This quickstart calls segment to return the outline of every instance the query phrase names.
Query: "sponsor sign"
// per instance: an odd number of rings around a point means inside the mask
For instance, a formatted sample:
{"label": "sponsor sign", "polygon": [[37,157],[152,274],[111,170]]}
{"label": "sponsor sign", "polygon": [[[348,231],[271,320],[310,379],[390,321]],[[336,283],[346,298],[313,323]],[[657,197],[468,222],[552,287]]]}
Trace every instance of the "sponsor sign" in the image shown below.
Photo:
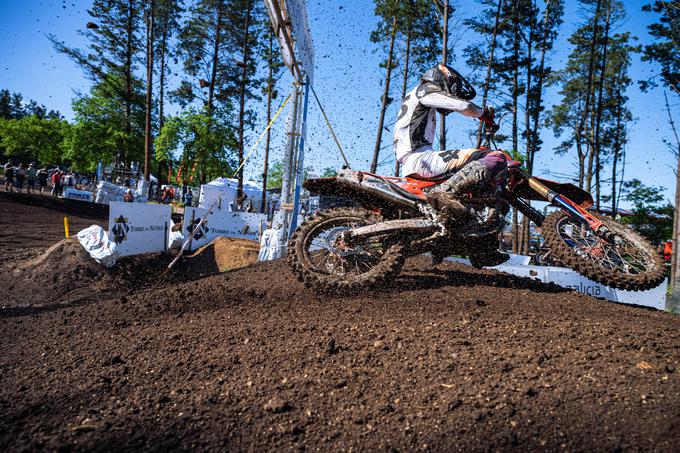
{"label": "sponsor sign", "polygon": [[[190,250],[194,250],[210,242],[218,237],[232,237],[249,239],[259,242],[262,227],[266,221],[266,215],[257,213],[220,211],[216,209],[213,209],[194,236],[189,247]],[[201,218],[206,214],[207,209],[186,207],[185,209],[182,233],[185,238],[191,234],[200,222]]]}
{"label": "sponsor sign", "polygon": [[93,193],[88,191],[83,191],[69,187],[64,189],[63,197],[66,198],[79,200],[93,202]]}
{"label": "sponsor sign", "polygon": [[109,237],[116,245],[120,256],[124,256],[164,251],[167,246],[167,233],[172,225],[171,214],[171,207],[167,205],[162,205],[138,203],[111,202],[109,209]]}
{"label": "sponsor sign", "polygon": [[[665,282],[656,288],[644,291],[629,291],[616,289],[600,284],[589,279],[568,268],[549,266],[519,265],[514,263],[521,261],[522,255],[512,255],[508,262],[492,268],[507,273],[518,276],[531,278],[546,283],[553,283],[565,288],[574,290],[590,296],[626,304],[645,306],[661,310],[665,310],[666,290]],[[460,258],[449,258],[449,260],[469,264],[469,260]]]}

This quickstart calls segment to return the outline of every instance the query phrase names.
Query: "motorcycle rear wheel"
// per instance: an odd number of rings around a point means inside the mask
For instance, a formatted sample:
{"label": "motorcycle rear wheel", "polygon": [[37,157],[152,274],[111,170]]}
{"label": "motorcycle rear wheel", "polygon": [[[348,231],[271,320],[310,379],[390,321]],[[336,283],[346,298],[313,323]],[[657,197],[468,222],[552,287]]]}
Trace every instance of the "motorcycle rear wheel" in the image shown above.
{"label": "motorcycle rear wheel", "polygon": [[607,229],[619,238],[618,243],[612,244],[597,236],[591,228],[573,220],[564,213],[558,211],[548,215],[543,222],[542,230],[546,245],[552,251],[555,258],[571,269],[592,280],[613,288],[636,291],[648,290],[661,284],[665,278],[665,269],[662,259],[649,242],[631,229],[616,222],[610,218],[593,214],[604,223]]}
{"label": "motorcycle rear wheel", "polygon": [[339,208],[320,212],[299,227],[293,235],[288,244],[288,261],[294,273],[305,285],[321,292],[347,294],[381,286],[390,281],[399,274],[404,263],[405,258],[402,245],[397,242],[388,242],[384,238],[376,237],[358,245],[348,245],[344,243],[341,233],[350,229],[380,222],[383,218],[372,212],[357,208]]}

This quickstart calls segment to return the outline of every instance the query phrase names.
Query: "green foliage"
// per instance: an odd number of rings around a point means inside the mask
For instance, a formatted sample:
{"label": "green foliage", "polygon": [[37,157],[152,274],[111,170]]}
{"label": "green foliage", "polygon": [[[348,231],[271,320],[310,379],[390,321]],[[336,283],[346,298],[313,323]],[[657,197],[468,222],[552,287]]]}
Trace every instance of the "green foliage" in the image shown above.
{"label": "green foliage", "polygon": [[141,0],[93,0],[92,6],[87,12],[92,19],[85,30],[79,32],[89,40],[88,50],[69,47],[53,35],[48,36],[56,50],[67,55],[80,66],[91,80],[98,84],[105,80],[109,83],[108,89],[111,95],[116,95],[122,98],[128,97],[128,77],[135,71],[139,60],[135,58],[144,46],[141,34],[141,21],[145,3]]}
{"label": "green foliage", "polygon": [[57,111],[51,110],[48,112],[45,106],[40,104],[33,100],[24,103],[23,96],[19,93],[11,93],[5,88],[0,91],[0,118],[11,119],[19,119],[27,116],[34,115],[41,119],[46,118],[61,118],[61,114]]}
{"label": "green foliage", "polygon": [[[680,0],[656,0],[643,6],[641,10],[661,14],[659,21],[648,26],[649,32],[656,40],[652,44],[644,46],[644,50],[642,60],[655,62],[661,66],[660,74],[663,85],[669,86],[675,90],[676,94],[680,95]],[[641,89],[645,90],[656,85],[654,79],[649,79],[640,82]]]}
{"label": "green foliage", "polygon": [[[82,171],[95,171],[97,163],[101,160],[105,165],[117,160],[124,162],[139,162],[143,160],[144,146],[143,142],[145,114],[143,105],[135,104],[129,119],[131,130],[127,132],[128,122],[125,112],[121,107],[119,98],[111,95],[109,88],[117,83],[108,79],[94,86],[88,95],[76,98],[73,103],[73,108],[75,115],[74,122],[66,141],[66,148],[64,157],[70,161],[75,169]],[[112,74],[109,79],[116,79]]]}
{"label": "green foliage", "polygon": [[188,177],[190,172],[195,170],[197,174],[209,179],[222,176],[231,176],[235,168],[234,150],[236,143],[234,132],[225,119],[203,110],[189,109],[180,115],[168,118],[155,141],[157,161],[171,161],[175,155],[179,154],[179,162],[183,169],[183,174]]}
{"label": "green foliage", "polygon": [[322,177],[332,177],[337,176],[338,173],[336,169],[332,167],[327,167],[323,170]]}
{"label": "green foliage", "polygon": [[639,179],[634,179],[624,183],[625,200],[633,204],[633,216],[621,218],[622,223],[629,225],[648,239],[655,244],[672,238],[673,234],[673,223],[674,207],[669,203],[664,201],[664,187],[654,186],[646,186]]}
{"label": "green foliage", "polygon": [[52,34],[49,38],[56,50],[70,57],[95,84],[90,96],[81,96],[73,103],[76,114],[76,123],[68,155],[74,162],[77,168],[91,170],[96,159],[97,145],[104,145],[102,160],[110,161],[114,156],[125,164],[140,160],[139,145],[143,140],[143,129],[138,127],[139,112],[145,110],[143,86],[135,75],[144,50],[142,14],[147,4],[141,0],[94,0],[88,12],[93,22],[88,22],[86,30],[80,32],[89,42],[87,49],[71,48]]}
{"label": "green foliage", "polygon": [[[594,14],[570,36],[569,42],[574,46],[565,68],[555,73],[552,81],[560,86],[562,99],[551,111],[545,123],[563,140],[556,150],[557,154],[567,154],[575,148],[579,162],[579,185],[590,191],[588,184],[595,169],[592,156],[598,155],[601,163],[606,162],[615,150],[620,151],[626,140],[626,123],[633,118],[626,105],[627,99],[625,92],[631,82],[628,72],[631,62],[631,55],[640,49],[634,43],[635,38],[628,33],[612,33],[624,19],[625,13],[622,2],[611,0],[602,2],[603,8],[612,8],[598,16]],[[606,37],[605,15],[610,13],[610,33]],[[605,58],[604,75],[601,65]]]}
{"label": "green foliage", "polygon": [[0,90],[0,118],[11,119],[21,118],[26,115],[23,106],[23,96],[19,93],[15,93],[11,94],[8,89]]}
{"label": "green foliage", "polygon": [[[270,165],[267,180],[267,189],[276,188],[281,188],[283,183],[283,177],[284,167],[282,161],[277,161]],[[303,172],[303,180],[307,180],[311,171],[312,171],[311,167],[306,167]],[[330,176],[326,174],[332,171],[331,167],[324,170],[324,176]]]}
{"label": "green foliage", "polygon": [[283,170],[283,164],[280,160],[270,165],[270,166],[267,178],[267,189],[274,188],[282,188]]}
{"label": "green foliage", "polygon": [[57,118],[40,118],[36,114],[15,119],[0,119],[0,146],[6,156],[14,157],[24,162],[33,162],[49,164],[61,162],[65,139],[69,133],[69,124],[64,120]]}

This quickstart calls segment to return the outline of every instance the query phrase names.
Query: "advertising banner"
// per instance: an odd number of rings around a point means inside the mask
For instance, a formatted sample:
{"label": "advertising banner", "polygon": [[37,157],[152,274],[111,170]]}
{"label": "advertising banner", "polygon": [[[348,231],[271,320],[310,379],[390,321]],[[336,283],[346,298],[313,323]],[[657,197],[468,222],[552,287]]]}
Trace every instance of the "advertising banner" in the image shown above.
{"label": "advertising banner", "polygon": [[64,188],[63,197],[66,198],[73,199],[92,202],[94,197],[92,192],[79,190],[71,187]]}
{"label": "advertising banner", "polygon": [[167,205],[115,202],[111,202],[109,209],[109,235],[111,240],[115,242],[120,256],[124,256],[164,251],[167,247],[168,232],[172,226],[171,213],[171,207]]}
{"label": "advertising banner", "polygon": [[[194,250],[202,246],[207,244],[216,238],[222,236],[249,239],[259,242],[261,232],[265,225],[267,215],[255,213],[220,211],[213,209],[192,240],[189,250]],[[206,209],[186,207],[185,210],[182,232],[184,237],[188,237],[198,224],[207,211]]]}
{"label": "advertising banner", "polygon": [[[552,266],[518,265],[517,262],[527,257],[511,254],[511,258],[508,262],[492,268],[499,271],[522,277],[526,277],[546,283],[553,283],[565,288],[574,290],[587,295],[620,303],[645,306],[661,310],[665,310],[666,284],[662,284],[656,288],[644,291],[629,291],[616,289],[600,284],[589,279],[568,268]],[[447,258],[447,260],[469,264],[469,260],[461,258]]]}

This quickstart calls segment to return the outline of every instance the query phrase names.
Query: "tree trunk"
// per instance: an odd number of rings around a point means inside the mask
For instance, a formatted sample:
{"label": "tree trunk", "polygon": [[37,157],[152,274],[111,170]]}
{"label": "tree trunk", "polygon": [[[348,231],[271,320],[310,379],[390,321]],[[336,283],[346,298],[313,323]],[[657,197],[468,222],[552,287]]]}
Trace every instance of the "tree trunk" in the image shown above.
{"label": "tree trunk", "polygon": [[[598,0],[596,6],[594,17],[592,36],[590,46],[587,80],[587,86],[583,108],[579,122],[576,129],[576,135],[577,145],[581,143],[583,136],[583,130],[590,115],[590,108],[593,85],[594,81],[595,49],[597,41],[598,27],[602,0]],[[590,186],[586,189],[589,190]]]}
{"label": "tree trunk", "polygon": [[150,181],[150,172],[152,145],[152,115],[153,73],[154,53],[153,55],[154,32],[155,0],[150,0],[147,28],[146,83],[147,81],[145,105],[146,109],[145,128],[145,141],[144,164],[144,181]]}
{"label": "tree trunk", "polygon": [[159,129],[162,129],[164,124],[164,107],[165,85],[165,73],[167,69],[166,59],[168,32],[168,26],[167,21],[163,24],[163,28],[161,34],[161,40],[159,60],[160,65],[159,70]]}
{"label": "tree trunk", "polygon": [[669,119],[670,124],[676,140],[676,151],[678,155],[677,159],[676,176],[675,210],[674,215],[673,246],[673,253],[671,263],[671,282],[673,289],[672,299],[673,305],[676,311],[680,306],[680,260],[678,257],[678,250],[680,246],[680,156],[680,141],[670,109],[666,92],[664,91],[665,104]]}
{"label": "tree trunk", "polygon": [[[159,70],[159,120],[159,132],[164,127],[164,105],[165,83],[166,61],[166,56],[168,33],[168,26],[167,19],[163,22],[163,26],[161,34],[160,50],[159,61],[160,65]],[[160,189],[165,168],[165,162],[159,160],[158,167],[157,199],[160,201]]]}
{"label": "tree trunk", "polygon": [[[444,4],[443,19],[442,53],[442,64],[447,66],[448,54],[448,33],[449,11],[449,0],[445,0]],[[445,114],[439,114],[440,124],[440,131],[439,135],[440,143],[440,150],[446,150],[446,131]]]}
{"label": "tree trunk", "polygon": [[244,140],[245,118],[245,94],[247,81],[248,55],[250,49],[249,42],[249,37],[252,4],[252,0],[248,0],[244,29],[244,38],[242,50],[243,60],[243,64],[239,90],[239,124],[238,131],[239,135],[238,152],[238,159],[239,165],[237,191],[238,196],[243,195],[243,179],[244,169],[242,165],[244,157]]}
{"label": "tree trunk", "polygon": [[211,68],[211,76],[208,88],[208,97],[206,105],[209,115],[212,114],[214,97],[215,84],[219,59],[219,53],[221,42],[221,35],[223,15],[223,5],[218,1],[217,10],[217,17],[215,25],[215,33],[214,44]]}
{"label": "tree trunk", "polygon": [[[267,91],[267,125],[269,125],[271,118],[271,106],[273,82],[273,31],[270,30],[268,44],[268,68]],[[265,212],[268,168],[270,145],[270,135],[271,129],[268,129],[266,133],[263,176],[261,204],[260,210],[261,214]]]}
{"label": "tree trunk", "polygon": [[392,62],[395,38],[397,27],[397,17],[395,16],[393,20],[392,28],[390,36],[390,41],[387,61],[385,85],[382,99],[381,108],[378,125],[377,138],[370,169],[370,173],[376,173],[377,170],[378,158],[381,146],[384,121],[389,93],[392,67]]}
{"label": "tree trunk", "polygon": [[[487,64],[485,81],[483,87],[482,107],[486,107],[486,104],[489,90],[489,86],[491,78],[493,62],[496,45],[501,12],[503,0],[498,0],[498,3],[495,18],[495,22],[493,30],[489,56]],[[477,143],[476,147],[479,148],[482,142],[482,122],[480,122],[478,126],[477,137]]]}
{"label": "tree trunk", "polygon": [[541,54],[538,72],[538,77],[536,89],[535,107],[534,108],[532,122],[532,129],[531,131],[533,143],[533,151],[528,162],[526,164],[527,168],[533,170],[534,159],[536,150],[536,145],[538,141],[538,126],[542,101],[545,66],[545,58],[548,46],[546,36],[545,36],[551,3],[550,0],[547,0],[545,8],[542,28],[543,34],[541,45]]}
{"label": "tree trunk", "polygon": [[[530,164],[534,151],[531,127],[530,102],[531,104],[531,87],[533,72],[533,61],[532,57],[534,25],[533,20],[533,11],[529,16],[529,25],[527,41],[526,87],[525,106],[525,138],[526,142],[525,165],[527,172],[531,175],[533,170]],[[520,253],[526,255],[529,253],[530,232],[530,223],[527,217],[523,215],[521,227],[521,244]]]}
{"label": "tree trunk", "polygon": [[600,74],[595,125],[594,147],[593,151],[596,155],[595,170],[596,188],[596,210],[600,210],[600,137],[602,113],[603,112],[602,97],[606,73],[607,63],[607,55],[609,34],[611,18],[611,12],[612,6],[610,0],[607,5],[607,12],[605,26]]}
{"label": "tree trunk", "polygon": [[622,124],[621,120],[622,112],[622,99],[620,87],[617,92],[617,116],[616,131],[614,137],[613,149],[612,178],[611,205],[612,218],[617,216],[617,190],[616,186],[617,182],[617,170],[622,144],[621,136],[622,132]]}
{"label": "tree trunk", "polygon": [[131,104],[132,102],[132,81],[133,79],[132,70],[134,32],[134,22],[133,18],[135,13],[133,0],[129,0],[128,7],[128,15],[126,29],[126,40],[125,63],[125,79],[124,118],[125,124],[126,142],[123,153],[123,164],[129,164],[128,157],[129,138],[132,132]]}
{"label": "tree trunk", "polygon": [[582,144],[578,140],[578,135],[576,143],[578,159],[579,167],[578,166],[579,172],[579,180],[578,182],[580,190],[584,188],[585,166],[585,161],[586,155],[582,151]]}
{"label": "tree trunk", "polygon": [[[406,39],[406,43],[405,58],[403,78],[402,87],[402,102],[406,95],[408,79],[410,52],[411,37],[412,33],[411,25],[409,22],[408,29]],[[396,160],[395,165],[395,176],[399,177],[400,165],[399,160]]]}
{"label": "tree trunk", "polygon": [[[513,9],[514,32],[513,45],[514,66],[513,70],[512,87],[512,142],[514,151],[519,153],[518,138],[518,87],[519,65],[519,55],[520,39],[518,18],[519,8],[519,0],[514,0]],[[513,214],[512,237],[513,241],[512,248],[513,253],[517,253],[520,247],[519,240],[517,209],[513,209]]]}
{"label": "tree trunk", "polygon": [[591,126],[589,129],[590,138],[588,141],[588,150],[587,154],[588,158],[586,173],[585,190],[589,192],[591,191],[592,187],[593,170],[595,153],[592,145],[594,141],[594,137],[593,135],[594,131],[592,127],[593,125],[591,120]]}

